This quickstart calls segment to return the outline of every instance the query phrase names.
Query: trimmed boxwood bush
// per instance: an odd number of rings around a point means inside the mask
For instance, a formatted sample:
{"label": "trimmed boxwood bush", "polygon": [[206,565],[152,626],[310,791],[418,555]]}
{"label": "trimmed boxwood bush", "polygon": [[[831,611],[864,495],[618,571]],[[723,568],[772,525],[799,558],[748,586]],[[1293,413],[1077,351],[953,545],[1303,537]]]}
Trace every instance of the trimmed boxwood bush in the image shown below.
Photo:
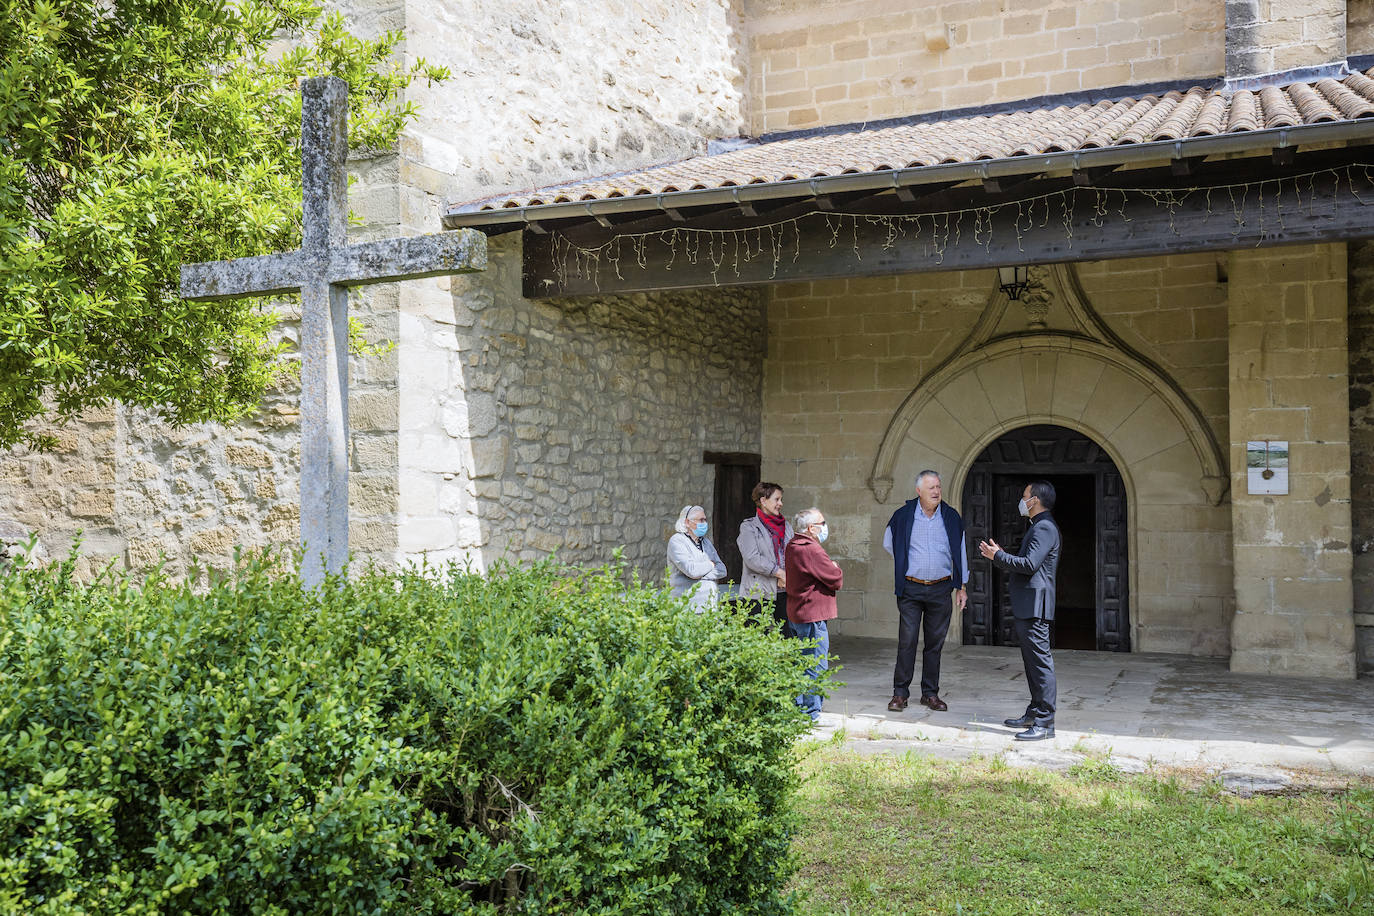
{"label": "trimmed boxwood bush", "polygon": [[86,586],[73,580],[71,563],[3,572],[0,591],[0,911],[59,913],[786,913],[792,907],[780,888],[788,880],[793,740],[810,724],[790,701],[805,682],[797,646],[724,614],[697,615],[659,591],[626,584],[616,569],[577,574],[549,563],[476,575],[457,569],[410,574],[367,572],[304,593],[297,578],[255,558],[241,562],[231,575],[198,589],[152,577],[140,583],[112,574]]}

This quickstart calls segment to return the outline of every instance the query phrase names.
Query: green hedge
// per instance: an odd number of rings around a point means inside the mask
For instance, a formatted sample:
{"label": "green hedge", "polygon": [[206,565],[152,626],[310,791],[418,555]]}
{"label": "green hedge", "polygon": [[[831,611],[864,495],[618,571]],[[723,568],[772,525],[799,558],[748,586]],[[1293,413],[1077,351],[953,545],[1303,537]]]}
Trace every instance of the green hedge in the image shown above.
{"label": "green hedge", "polygon": [[614,569],[575,574],[548,564],[489,573],[361,574],[304,594],[297,579],[253,559],[222,580],[197,590],[154,577],[137,585],[113,574],[89,586],[73,581],[70,563],[4,572],[0,592],[0,910],[52,913],[787,913],[792,906],[780,889],[790,875],[792,740],[810,724],[790,700],[802,687],[804,661],[791,643],[722,615],[696,615],[660,592],[626,585]]}

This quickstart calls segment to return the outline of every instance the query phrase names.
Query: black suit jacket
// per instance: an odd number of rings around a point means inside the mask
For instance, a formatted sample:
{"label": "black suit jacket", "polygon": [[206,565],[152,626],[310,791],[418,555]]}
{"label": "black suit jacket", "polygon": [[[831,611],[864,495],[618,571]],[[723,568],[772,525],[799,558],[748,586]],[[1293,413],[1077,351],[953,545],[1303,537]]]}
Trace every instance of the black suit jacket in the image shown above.
{"label": "black suit jacket", "polygon": [[1000,549],[992,559],[995,564],[1011,573],[1009,584],[1010,598],[1014,617],[1054,619],[1056,597],[1056,576],[1060,553],[1060,531],[1049,512],[1042,512],[1033,519],[1016,556]]}

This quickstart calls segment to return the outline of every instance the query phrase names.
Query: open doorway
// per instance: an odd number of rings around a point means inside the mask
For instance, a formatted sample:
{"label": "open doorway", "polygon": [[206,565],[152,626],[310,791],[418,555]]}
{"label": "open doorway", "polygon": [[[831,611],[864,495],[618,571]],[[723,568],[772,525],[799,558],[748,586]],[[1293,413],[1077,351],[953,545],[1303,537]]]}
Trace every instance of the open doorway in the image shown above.
{"label": "open doorway", "polygon": [[[1061,553],[1056,580],[1056,612],[1051,628],[1052,647],[1056,649],[1096,649],[1096,498],[1094,474],[1047,474],[1040,477],[1055,486],[1057,500],[1053,515],[1061,531]],[[1014,505],[1008,511],[1019,515]]]}
{"label": "open doorway", "polygon": [[[1123,482],[1109,456],[1089,438],[1062,427],[1041,425],[1012,430],[990,444],[976,459],[965,483],[962,505],[971,543],[988,536],[1015,553],[1027,528],[1016,507],[1025,486],[1030,480],[1045,479],[1057,489],[1057,503],[1053,514],[1063,537],[1056,586],[1056,616],[1052,631],[1053,648],[1125,651],[1130,649],[1127,593],[1125,492]],[[963,639],[966,644],[1016,645],[1006,575],[979,558],[972,557],[968,601],[963,620]]]}

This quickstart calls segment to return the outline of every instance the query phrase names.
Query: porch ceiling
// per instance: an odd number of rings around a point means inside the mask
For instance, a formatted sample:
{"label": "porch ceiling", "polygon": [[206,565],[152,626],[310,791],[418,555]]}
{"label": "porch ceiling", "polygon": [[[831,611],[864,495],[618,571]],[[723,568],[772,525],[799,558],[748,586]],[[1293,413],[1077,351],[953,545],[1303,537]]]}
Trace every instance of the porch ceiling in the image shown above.
{"label": "porch ceiling", "polygon": [[1086,185],[1112,169],[1196,164],[1207,157],[1274,155],[1277,161],[1300,146],[1363,144],[1374,140],[1374,69],[1345,77],[1231,92],[1193,87],[1153,95],[971,117],[845,128],[760,140],[728,152],[672,162],[639,171],[572,182],[450,206],[443,219],[447,228],[472,227],[494,233],[530,227],[537,230],[551,221],[595,221],[607,229],[630,220],[641,224],[655,215],[669,225],[730,208],[752,217],[755,210],[810,200],[826,211],[830,197],[888,191],[909,202],[917,195],[972,182],[989,191],[1033,176],[1071,176]]}

